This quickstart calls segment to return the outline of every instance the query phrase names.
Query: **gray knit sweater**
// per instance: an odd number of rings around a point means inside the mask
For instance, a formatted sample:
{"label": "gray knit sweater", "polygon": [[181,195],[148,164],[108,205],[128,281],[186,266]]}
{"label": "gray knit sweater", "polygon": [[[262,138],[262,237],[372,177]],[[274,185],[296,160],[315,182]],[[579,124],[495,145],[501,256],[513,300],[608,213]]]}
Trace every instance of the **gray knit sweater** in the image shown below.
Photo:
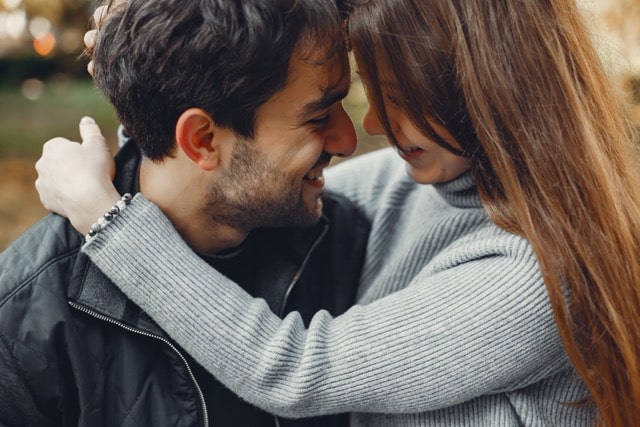
{"label": "gray knit sweater", "polygon": [[545,287],[534,255],[527,241],[494,226],[481,206],[472,179],[468,173],[449,183],[430,186],[417,185],[406,176],[403,162],[388,148],[342,163],[327,173],[328,187],[353,199],[373,224],[359,295],[359,304],[335,319],[326,312],[317,312],[307,330],[296,312],[281,320],[259,299],[255,299],[210,267],[184,243],[161,211],[141,195],[83,250],[128,295],[157,321],[179,344],[229,388],[251,403],[283,417],[299,417],[349,411],[354,426],[585,426],[594,423],[594,408],[563,404],[584,399],[588,392],[574,373],[561,344]]}

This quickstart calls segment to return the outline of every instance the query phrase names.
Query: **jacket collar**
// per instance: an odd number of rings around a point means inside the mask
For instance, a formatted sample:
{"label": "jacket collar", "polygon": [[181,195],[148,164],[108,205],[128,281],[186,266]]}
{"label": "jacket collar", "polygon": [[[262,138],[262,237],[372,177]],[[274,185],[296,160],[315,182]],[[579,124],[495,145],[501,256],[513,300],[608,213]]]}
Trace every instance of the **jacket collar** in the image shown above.
{"label": "jacket collar", "polygon": [[96,267],[84,253],[78,253],[68,292],[69,303],[75,306],[82,305],[82,310],[94,317],[128,328],[133,328],[148,333],[166,338],[167,336],[162,330],[152,319],[130,300]]}
{"label": "jacket collar", "polygon": [[[75,265],[69,293],[71,300],[96,314],[104,316],[132,327],[144,330],[157,335],[166,336],[158,326],[114,285],[89,259],[86,255],[80,252]],[[128,141],[118,152],[115,157],[116,169],[116,175],[114,179],[114,184],[120,193],[137,193],[139,188],[138,175],[141,158],[140,151],[134,143]]]}

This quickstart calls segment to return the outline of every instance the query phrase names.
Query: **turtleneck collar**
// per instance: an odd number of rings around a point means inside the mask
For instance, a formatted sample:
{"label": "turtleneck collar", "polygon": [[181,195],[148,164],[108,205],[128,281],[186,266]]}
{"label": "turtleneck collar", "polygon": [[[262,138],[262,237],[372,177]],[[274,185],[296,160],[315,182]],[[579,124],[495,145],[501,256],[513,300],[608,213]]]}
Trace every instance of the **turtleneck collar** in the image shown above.
{"label": "turtleneck collar", "polygon": [[445,183],[434,184],[434,187],[439,194],[451,205],[459,208],[480,208],[482,207],[475,182],[473,177],[471,171],[467,171],[458,177]]}

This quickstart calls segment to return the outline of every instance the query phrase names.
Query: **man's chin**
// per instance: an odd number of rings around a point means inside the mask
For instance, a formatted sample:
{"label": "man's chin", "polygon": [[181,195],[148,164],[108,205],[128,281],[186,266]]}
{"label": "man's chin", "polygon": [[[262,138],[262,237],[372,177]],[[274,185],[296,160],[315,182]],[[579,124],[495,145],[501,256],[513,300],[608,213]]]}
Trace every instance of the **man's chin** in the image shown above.
{"label": "man's chin", "polygon": [[300,211],[296,218],[292,221],[285,225],[300,227],[310,227],[316,225],[320,220],[322,216],[323,212],[323,205],[321,200],[319,203],[315,203],[314,206],[307,206],[306,209]]}
{"label": "man's chin", "polygon": [[294,221],[289,221],[289,223],[284,226],[307,227],[311,227],[317,225],[322,215],[322,211],[320,208],[320,212],[316,211],[312,212],[308,211],[303,214],[299,215]]}
{"label": "man's chin", "polygon": [[314,197],[300,198],[294,203],[285,204],[279,203],[280,209],[276,209],[274,204],[271,207],[269,217],[262,215],[262,226],[271,227],[307,227],[316,225],[319,221],[323,214],[323,204],[322,195],[317,195]]}
{"label": "man's chin", "polygon": [[322,203],[311,206],[302,206],[296,211],[290,211],[288,215],[283,215],[278,217],[267,223],[263,224],[263,226],[270,227],[310,227],[316,225],[319,221],[323,214]]}

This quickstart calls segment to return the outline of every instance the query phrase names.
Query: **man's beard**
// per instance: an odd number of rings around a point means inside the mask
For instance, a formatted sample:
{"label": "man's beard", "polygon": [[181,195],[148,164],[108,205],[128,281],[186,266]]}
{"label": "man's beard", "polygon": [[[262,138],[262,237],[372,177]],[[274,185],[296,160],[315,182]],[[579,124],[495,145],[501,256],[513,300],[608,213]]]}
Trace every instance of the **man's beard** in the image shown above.
{"label": "man's beard", "polygon": [[229,226],[240,231],[247,232],[259,227],[302,226],[314,225],[320,219],[304,203],[301,181],[282,172],[275,166],[262,159],[249,140],[239,139],[234,148],[229,168],[219,180],[211,185],[207,196],[209,200],[204,209],[213,224]]}

